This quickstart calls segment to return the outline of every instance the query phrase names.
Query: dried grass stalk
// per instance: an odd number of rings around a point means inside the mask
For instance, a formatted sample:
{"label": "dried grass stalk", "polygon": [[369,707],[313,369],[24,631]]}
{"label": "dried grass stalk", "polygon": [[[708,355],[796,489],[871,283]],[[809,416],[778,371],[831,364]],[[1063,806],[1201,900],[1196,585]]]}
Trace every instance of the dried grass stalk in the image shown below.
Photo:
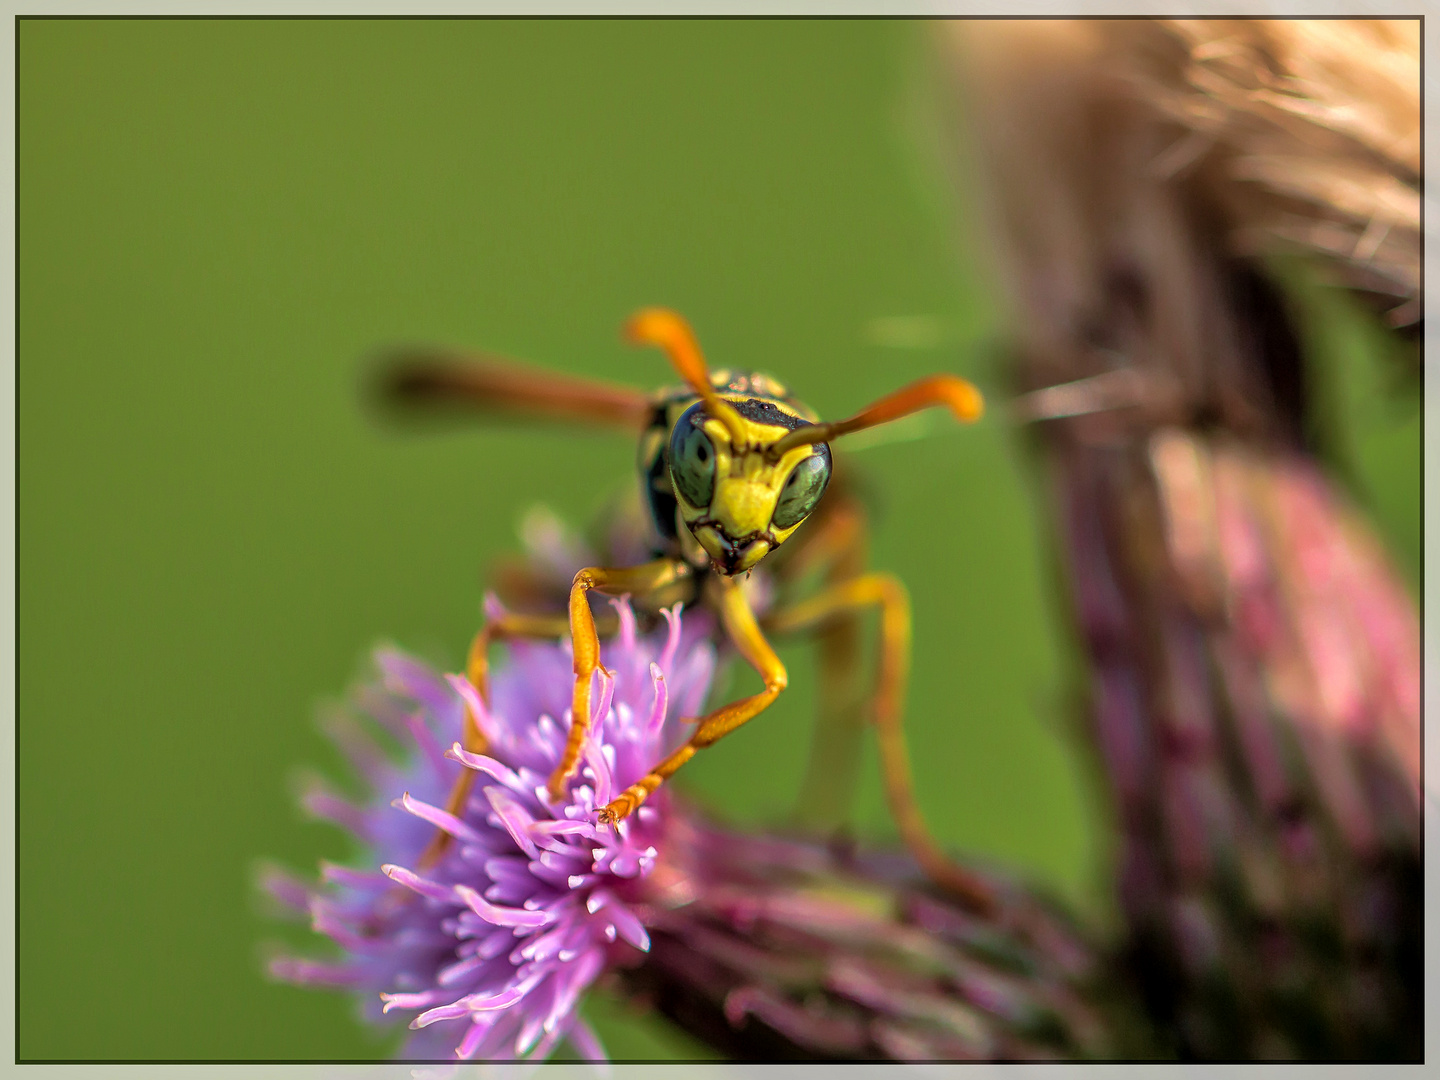
{"label": "dried grass stalk", "polygon": [[997,255],[1014,309],[1020,415],[1036,423],[1053,493],[1056,534],[1090,671],[1089,730],[1120,833],[1116,888],[1128,929],[1123,958],[1174,1051],[1188,1058],[1416,1058],[1420,1052],[1419,633],[1414,603],[1368,528],[1308,453],[1306,363],[1283,297],[1256,256],[1298,241],[1356,287],[1387,296],[1392,324],[1417,317],[1418,235],[1418,31],[1408,24],[1223,21],[994,22],[952,23],[942,28],[970,112]]}

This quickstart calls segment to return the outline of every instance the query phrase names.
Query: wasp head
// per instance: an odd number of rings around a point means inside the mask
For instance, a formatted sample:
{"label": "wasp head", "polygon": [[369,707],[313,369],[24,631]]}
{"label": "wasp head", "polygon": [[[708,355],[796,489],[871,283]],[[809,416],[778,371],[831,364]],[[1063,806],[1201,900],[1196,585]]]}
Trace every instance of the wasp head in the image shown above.
{"label": "wasp head", "polygon": [[776,452],[776,444],[791,431],[811,423],[775,402],[752,398],[732,401],[733,412],[722,420],[707,413],[704,402],[697,401],[682,413],[673,426],[668,450],[669,468],[682,520],[711,559],[714,569],[728,576],[747,571],[786,540],[818,504],[831,476],[831,455],[826,443],[796,445]]}

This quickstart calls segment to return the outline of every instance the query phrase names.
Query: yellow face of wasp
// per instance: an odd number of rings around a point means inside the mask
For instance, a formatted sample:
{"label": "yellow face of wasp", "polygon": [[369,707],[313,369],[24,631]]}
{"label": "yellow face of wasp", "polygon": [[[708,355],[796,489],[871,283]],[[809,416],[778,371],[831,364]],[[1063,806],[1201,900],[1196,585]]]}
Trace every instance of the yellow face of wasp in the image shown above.
{"label": "yellow face of wasp", "polygon": [[784,542],[816,507],[829,479],[831,470],[829,447],[823,444],[795,446],[773,462],[766,451],[791,430],[810,422],[777,401],[724,395],[740,415],[743,439],[735,438],[725,424],[709,416],[698,401],[681,414],[672,430],[669,451],[670,472],[682,520],[711,559],[715,569],[730,576],[753,568],[764,556]]}

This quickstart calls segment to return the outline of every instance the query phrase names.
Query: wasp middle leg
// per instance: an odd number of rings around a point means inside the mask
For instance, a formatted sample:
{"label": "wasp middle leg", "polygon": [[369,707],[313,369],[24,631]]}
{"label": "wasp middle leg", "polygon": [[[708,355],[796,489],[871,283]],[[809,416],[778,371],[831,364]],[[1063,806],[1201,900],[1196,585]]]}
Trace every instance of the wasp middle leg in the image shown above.
{"label": "wasp middle leg", "polygon": [[[862,664],[863,610],[859,609],[838,614],[811,632],[817,651],[816,714],[804,778],[796,805],[796,819],[801,826],[818,832],[842,832],[848,824],[858,778],[869,693]],[[799,534],[772,556],[770,565],[778,582],[787,588],[815,576],[821,588],[861,575],[867,567],[868,533],[865,509],[838,469],[823,503]]]}
{"label": "wasp middle leg", "polygon": [[870,713],[876,731],[886,798],[903,841],[927,876],[981,910],[993,907],[995,900],[991,889],[949,858],[930,833],[916,799],[903,726],[903,709],[911,646],[911,614],[908,593],[898,578],[888,573],[868,573],[828,586],[816,595],[768,615],[765,624],[774,633],[791,633],[819,629],[838,620],[848,620],[861,610],[874,607],[880,610],[880,658]]}

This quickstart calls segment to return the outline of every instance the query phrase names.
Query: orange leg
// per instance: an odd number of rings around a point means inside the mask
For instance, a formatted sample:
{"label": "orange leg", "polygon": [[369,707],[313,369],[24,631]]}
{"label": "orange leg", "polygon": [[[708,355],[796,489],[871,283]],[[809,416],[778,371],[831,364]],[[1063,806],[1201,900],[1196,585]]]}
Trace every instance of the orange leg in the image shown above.
{"label": "orange leg", "polygon": [[903,728],[903,706],[911,646],[911,618],[908,594],[898,578],[884,573],[869,573],[828,587],[819,594],[769,616],[766,627],[779,634],[820,628],[864,608],[878,606],[881,614],[879,667],[871,714],[876,730],[886,797],[904,843],[927,875],[940,886],[950,889],[977,907],[990,908],[995,902],[990,889],[948,858],[929,832],[915,798],[909,758]]}
{"label": "orange leg", "polygon": [[[810,831],[842,832],[849,822],[859,770],[867,708],[864,666],[861,660],[863,610],[837,614],[813,632],[817,653],[818,680],[816,717],[796,812],[798,822]],[[772,569],[783,584],[798,583],[818,574],[820,587],[855,578],[866,570],[867,534],[864,507],[838,483],[836,476],[819,510],[797,535],[772,557]],[[769,629],[769,623],[762,619],[762,627]]]}
{"label": "orange leg", "polygon": [[599,666],[599,641],[587,594],[592,589],[609,594],[646,594],[665,587],[693,572],[689,564],[676,559],[662,558],[636,567],[620,568],[591,567],[580,570],[574,577],[569,598],[569,630],[572,638],[575,678],[571,725],[562,759],[548,781],[548,792],[552,800],[559,800],[570,777],[576,772],[590,721],[592,678]]}
{"label": "orange leg", "polygon": [[709,746],[765,710],[786,687],[788,680],[786,670],[758,627],[755,617],[738,586],[731,578],[717,577],[715,583],[718,593],[720,615],[725,631],[740,653],[762,677],[765,686],[761,692],[719,708],[698,721],[698,727],[688,741],[600,811],[600,821],[614,824],[629,816],[655,789],[701,749]]}
{"label": "orange leg", "polygon": [[[489,706],[488,675],[488,651],[493,642],[514,638],[557,639],[563,636],[568,628],[568,621],[561,615],[533,615],[506,613],[495,619],[488,620],[472,641],[467,658],[467,677],[485,705]],[[471,769],[462,768],[443,809],[454,815],[460,814],[469,795],[476,774]],[[468,752],[480,754],[486,752],[487,744],[476,718],[467,703],[462,728],[462,746]],[[435,864],[447,849],[451,838],[447,833],[438,830],[418,859],[417,869],[423,870]]]}

